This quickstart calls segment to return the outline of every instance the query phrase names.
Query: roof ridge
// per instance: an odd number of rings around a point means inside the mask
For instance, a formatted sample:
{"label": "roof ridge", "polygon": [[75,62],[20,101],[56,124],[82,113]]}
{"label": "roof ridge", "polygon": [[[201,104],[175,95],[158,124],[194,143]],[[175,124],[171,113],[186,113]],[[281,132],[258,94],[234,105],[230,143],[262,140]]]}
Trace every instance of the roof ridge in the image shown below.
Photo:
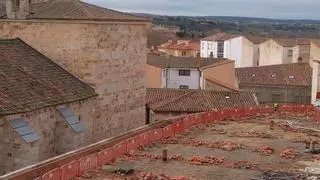
{"label": "roof ridge", "polygon": [[228,89],[235,91],[240,91],[240,90],[234,87],[232,87],[232,86],[217,79],[210,76],[207,76],[205,79],[209,80],[211,82],[221,86]]}
{"label": "roof ridge", "polygon": [[190,95],[196,92],[197,91],[192,91],[193,90],[189,91],[188,93],[188,91],[185,93],[176,97],[166,99],[162,101],[158,102],[153,105],[150,106],[154,109],[155,109],[155,110],[167,105],[184,97],[188,95]]}
{"label": "roof ridge", "polygon": [[89,17],[91,18],[95,18],[95,15],[88,10],[80,4],[83,3],[79,0],[76,1],[72,1],[75,6],[76,6]]}

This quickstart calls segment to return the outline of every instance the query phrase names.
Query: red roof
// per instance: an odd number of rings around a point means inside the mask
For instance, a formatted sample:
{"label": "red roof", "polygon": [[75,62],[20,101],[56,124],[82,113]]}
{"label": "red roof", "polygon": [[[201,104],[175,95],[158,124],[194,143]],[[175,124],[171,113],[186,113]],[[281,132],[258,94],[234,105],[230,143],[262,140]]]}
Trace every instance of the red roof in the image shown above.
{"label": "red roof", "polygon": [[184,40],[180,41],[179,43],[179,41],[175,43],[169,43],[166,45],[160,47],[166,49],[178,50],[195,51],[200,51],[200,42],[195,40]]}

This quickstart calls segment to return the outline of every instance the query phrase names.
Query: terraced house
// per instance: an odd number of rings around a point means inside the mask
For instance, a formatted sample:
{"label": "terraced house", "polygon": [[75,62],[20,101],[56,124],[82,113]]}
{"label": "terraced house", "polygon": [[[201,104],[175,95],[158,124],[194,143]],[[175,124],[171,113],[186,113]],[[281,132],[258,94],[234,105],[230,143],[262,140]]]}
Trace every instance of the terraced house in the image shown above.
{"label": "terraced house", "polygon": [[0,140],[1,153],[0,158],[1,172],[7,172],[31,164],[82,146],[122,133],[145,124],[145,72],[147,48],[147,27],[148,23],[146,19],[118,12],[82,2],[77,0],[52,0],[35,2],[26,0],[7,0],[5,4],[2,0],[0,11],[0,39],[8,39],[1,40],[0,59],[0,99],[1,125],[0,129],[1,137],[8,136]]}

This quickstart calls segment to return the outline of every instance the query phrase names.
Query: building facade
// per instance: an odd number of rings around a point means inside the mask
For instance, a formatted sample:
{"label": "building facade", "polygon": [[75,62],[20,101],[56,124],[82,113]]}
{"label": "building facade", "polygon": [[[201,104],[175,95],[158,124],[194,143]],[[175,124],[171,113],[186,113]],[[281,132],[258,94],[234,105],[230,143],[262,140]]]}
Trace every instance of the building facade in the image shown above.
{"label": "building facade", "polygon": [[235,62],[235,67],[249,67],[253,66],[253,43],[243,36],[240,36],[223,33],[220,33],[201,39],[200,48],[201,52],[200,53],[201,57],[206,58],[225,58],[236,61]]}
{"label": "building facade", "polygon": [[[218,87],[219,86],[234,87],[235,83],[235,73],[234,62],[230,60],[225,59],[221,59],[209,58],[208,59],[202,58],[176,57],[154,56],[148,55],[147,84],[147,88],[165,88],[188,89],[206,89],[206,81],[208,78],[216,80],[212,82]],[[224,72],[228,72],[228,76],[225,76]]]}
{"label": "building facade", "polygon": [[296,63],[275,65],[257,67],[245,68],[240,68],[236,69],[236,72],[239,84],[239,88],[243,90],[248,90],[256,92],[257,97],[260,103],[294,103],[309,104],[314,102],[314,97],[317,93],[312,90],[314,86],[318,86],[317,83],[319,78],[313,76],[315,70],[313,67],[314,63],[304,62],[300,63]]}

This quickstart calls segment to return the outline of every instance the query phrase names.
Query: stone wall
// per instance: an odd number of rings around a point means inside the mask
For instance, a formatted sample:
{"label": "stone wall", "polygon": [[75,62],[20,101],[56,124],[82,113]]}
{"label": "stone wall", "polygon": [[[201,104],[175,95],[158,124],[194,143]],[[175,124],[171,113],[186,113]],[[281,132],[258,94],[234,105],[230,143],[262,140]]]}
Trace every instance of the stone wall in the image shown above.
{"label": "stone wall", "polygon": [[[70,126],[65,123],[61,126],[63,120],[56,107],[48,108],[33,112],[20,115],[15,115],[3,117],[1,120],[0,131],[1,140],[0,164],[0,174],[21,168],[25,166],[30,165],[37,162],[42,161],[62,153],[90,144],[92,136],[92,122],[89,116],[94,113],[93,106],[96,100],[93,98],[88,100],[67,105],[62,105],[65,106],[70,107],[75,115],[80,117],[80,120],[87,129],[83,132],[79,134],[72,131]],[[26,143],[10,125],[8,122],[18,118],[23,118],[34,130],[40,137],[40,140],[30,143]],[[82,140],[78,139],[81,135]]]}
{"label": "stone wall", "polygon": [[68,21],[14,21],[0,20],[0,37],[5,38],[19,37],[27,43],[57,63],[80,79],[92,86],[99,95],[95,104],[93,108],[94,113],[87,117],[90,122],[91,134],[87,137],[91,143],[116,135],[143,125],[145,121],[145,110],[144,105],[145,93],[145,70],[147,50],[147,28],[146,24],[113,22],[115,23]]}

